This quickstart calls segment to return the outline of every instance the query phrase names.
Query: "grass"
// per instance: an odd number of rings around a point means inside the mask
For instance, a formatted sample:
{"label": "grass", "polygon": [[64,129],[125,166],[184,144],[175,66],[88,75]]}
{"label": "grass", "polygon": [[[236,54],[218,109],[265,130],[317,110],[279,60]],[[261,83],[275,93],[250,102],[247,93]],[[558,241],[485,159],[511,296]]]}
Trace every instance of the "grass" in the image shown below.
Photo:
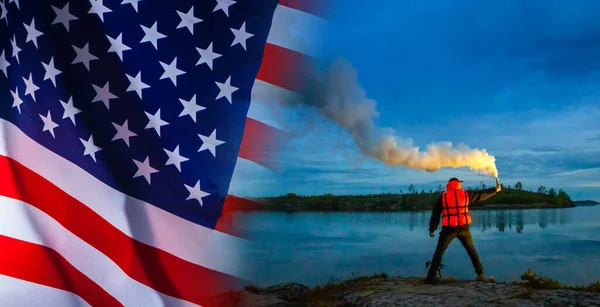
{"label": "grass", "polygon": [[353,275],[353,277],[340,282],[331,281],[322,286],[317,286],[311,289],[307,292],[299,296],[298,301],[308,306],[334,306],[332,305],[340,306],[335,298],[338,294],[353,290],[374,290],[369,288],[368,281],[379,280],[387,280],[389,276],[385,273],[376,273],[370,276],[358,275]]}
{"label": "grass", "polygon": [[260,289],[257,287],[253,285],[249,285],[245,287],[244,290],[250,293],[257,294],[261,293],[260,292]]}
{"label": "grass", "polygon": [[513,281],[513,284],[523,284],[528,286],[534,289],[542,290],[555,289],[561,289],[582,291],[586,291],[591,292],[600,293],[600,280],[587,286],[583,286],[577,285],[573,286],[567,285],[563,285],[557,280],[546,277],[541,276],[534,272],[528,267],[527,271],[520,276],[524,283],[520,283]]}

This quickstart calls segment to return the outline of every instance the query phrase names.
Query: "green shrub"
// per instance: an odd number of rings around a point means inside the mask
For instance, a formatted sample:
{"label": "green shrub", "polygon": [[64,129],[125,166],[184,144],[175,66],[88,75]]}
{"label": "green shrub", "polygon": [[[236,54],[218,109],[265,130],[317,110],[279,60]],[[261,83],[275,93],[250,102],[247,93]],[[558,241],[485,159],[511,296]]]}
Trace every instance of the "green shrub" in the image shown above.
{"label": "green shrub", "polygon": [[[526,282],[525,284],[535,289],[562,289],[582,291],[600,292],[600,280],[587,286],[574,285],[576,286],[561,285],[559,281],[552,279],[548,277],[543,277],[534,272],[529,268],[528,268],[526,272],[521,275],[521,279]],[[515,281],[512,282],[515,283]]]}
{"label": "green shrub", "polygon": [[528,285],[534,288],[539,289],[556,289],[561,288],[561,284],[556,280],[552,279],[548,277],[542,277],[528,268],[526,272],[520,275],[522,281],[526,281]]}

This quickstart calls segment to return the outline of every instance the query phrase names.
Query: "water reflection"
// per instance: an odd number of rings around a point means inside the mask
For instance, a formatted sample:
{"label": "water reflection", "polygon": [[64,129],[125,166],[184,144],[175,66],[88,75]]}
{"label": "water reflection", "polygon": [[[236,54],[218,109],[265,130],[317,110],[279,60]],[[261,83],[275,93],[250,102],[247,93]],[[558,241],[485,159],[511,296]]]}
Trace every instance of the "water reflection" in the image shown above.
{"label": "water reflection", "polygon": [[[570,211],[566,209],[536,209],[536,213],[532,212],[527,215],[527,219],[524,218],[524,210],[488,210],[470,211],[473,218],[471,226],[472,231],[476,231],[485,232],[494,229],[500,232],[510,231],[514,231],[518,233],[522,233],[524,229],[525,225],[536,225],[543,229],[555,225],[563,225],[570,222]],[[429,212],[410,213],[405,217],[410,231],[414,231],[416,228],[420,229],[427,228],[429,224],[430,214]],[[393,217],[390,214],[389,218]]]}
{"label": "water reflection", "polygon": [[[433,239],[426,235],[431,211],[417,212],[303,212],[299,213],[265,212],[242,213],[236,217],[237,225],[244,224],[247,237],[258,244],[246,253],[245,259],[252,259],[251,274],[255,283],[263,286],[290,281],[313,285],[326,282],[332,277],[343,278],[356,274],[368,274],[381,271],[406,276],[420,276],[425,273],[424,262],[430,259],[438,238]],[[519,279],[520,275],[528,268],[567,284],[585,284],[600,279],[600,242],[597,235],[600,230],[600,207],[578,207],[566,209],[486,210],[472,211],[473,221],[471,225],[474,240],[489,274],[501,280]],[[473,273],[471,263],[460,244],[454,243],[448,249],[444,262],[453,264],[446,268],[446,274],[460,278],[472,278]]]}

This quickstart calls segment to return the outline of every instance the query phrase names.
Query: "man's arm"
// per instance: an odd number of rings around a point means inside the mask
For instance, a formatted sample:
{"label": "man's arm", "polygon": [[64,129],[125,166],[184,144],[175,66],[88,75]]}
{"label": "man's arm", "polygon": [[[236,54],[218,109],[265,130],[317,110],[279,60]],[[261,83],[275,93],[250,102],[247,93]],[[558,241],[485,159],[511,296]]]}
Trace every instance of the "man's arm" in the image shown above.
{"label": "man's arm", "polygon": [[430,217],[429,229],[430,233],[433,233],[437,228],[438,227],[442,211],[442,194],[440,194],[436,202],[432,211],[431,218]]}
{"label": "man's arm", "polygon": [[495,187],[480,191],[468,191],[470,202],[470,204],[475,204],[483,201],[488,199],[497,194],[498,190],[499,189]]}

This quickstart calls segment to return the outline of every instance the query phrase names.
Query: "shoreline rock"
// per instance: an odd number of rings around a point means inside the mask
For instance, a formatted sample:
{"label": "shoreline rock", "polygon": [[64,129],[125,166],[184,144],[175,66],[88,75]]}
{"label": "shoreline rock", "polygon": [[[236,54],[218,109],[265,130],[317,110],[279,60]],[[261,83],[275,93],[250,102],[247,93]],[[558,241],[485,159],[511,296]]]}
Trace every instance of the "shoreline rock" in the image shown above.
{"label": "shoreline rock", "polygon": [[422,284],[423,278],[405,278],[401,277],[389,278],[381,277],[379,278],[363,278],[312,288],[296,283],[286,283],[263,288],[249,287],[243,291],[235,292],[235,306],[252,307],[314,306],[467,306],[600,306],[600,293],[594,292],[560,289],[546,290],[537,290],[523,284],[484,282],[450,279],[445,280],[435,285]]}

